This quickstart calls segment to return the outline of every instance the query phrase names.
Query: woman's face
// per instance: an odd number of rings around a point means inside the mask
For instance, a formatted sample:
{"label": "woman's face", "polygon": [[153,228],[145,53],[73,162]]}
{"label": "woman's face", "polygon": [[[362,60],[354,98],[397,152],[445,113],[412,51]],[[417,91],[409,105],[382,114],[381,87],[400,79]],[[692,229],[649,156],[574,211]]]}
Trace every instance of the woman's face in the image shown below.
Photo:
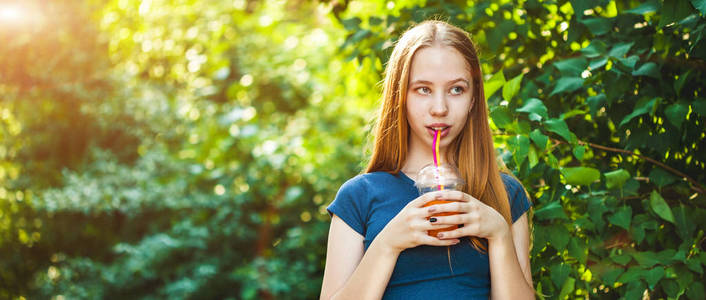
{"label": "woman's face", "polygon": [[460,134],[466,123],[468,114],[472,104],[472,92],[470,68],[461,54],[452,47],[444,46],[434,46],[420,49],[415,53],[412,62],[407,93],[407,116],[410,129],[409,147],[427,147],[431,149],[435,134],[435,130],[440,130],[441,138],[440,148],[444,149]]}

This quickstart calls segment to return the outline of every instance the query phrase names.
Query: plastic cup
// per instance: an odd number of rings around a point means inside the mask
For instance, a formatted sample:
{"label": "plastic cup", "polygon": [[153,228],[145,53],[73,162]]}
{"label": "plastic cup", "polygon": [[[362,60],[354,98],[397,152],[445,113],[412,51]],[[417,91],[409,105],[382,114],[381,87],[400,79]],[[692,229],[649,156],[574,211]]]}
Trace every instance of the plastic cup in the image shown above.
{"label": "plastic cup", "polygon": [[[437,167],[433,164],[429,164],[422,168],[417,175],[417,180],[415,183],[420,195],[430,192],[441,190],[462,190],[465,182],[461,177],[459,172],[455,166],[448,164],[442,164]],[[435,237],[440,232],[453,230],[459,228],[459,225],[454,225],[449,227],[428,231],[428,235]],[[454,200],[432,200],[425,204],[424,207],[437,204],[441,204],[454,202]],[[437,216],[445,216],[458,214],[458,212],[443,212],[441,213],[433,214],[432,217]]]}

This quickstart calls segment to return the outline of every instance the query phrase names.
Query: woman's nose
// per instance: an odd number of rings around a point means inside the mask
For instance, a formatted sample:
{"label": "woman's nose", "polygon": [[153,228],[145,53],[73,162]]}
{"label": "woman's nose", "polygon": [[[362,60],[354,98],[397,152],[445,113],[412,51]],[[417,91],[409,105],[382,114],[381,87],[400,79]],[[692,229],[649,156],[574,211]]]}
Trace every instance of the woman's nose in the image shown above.
{"label": "woman's nose", "polygon": [[434,116],[445,116],[448,112],[448,107],[446,97],[443,93],[437,93],[439,94],[435,95],[430,108],[430,114]]}

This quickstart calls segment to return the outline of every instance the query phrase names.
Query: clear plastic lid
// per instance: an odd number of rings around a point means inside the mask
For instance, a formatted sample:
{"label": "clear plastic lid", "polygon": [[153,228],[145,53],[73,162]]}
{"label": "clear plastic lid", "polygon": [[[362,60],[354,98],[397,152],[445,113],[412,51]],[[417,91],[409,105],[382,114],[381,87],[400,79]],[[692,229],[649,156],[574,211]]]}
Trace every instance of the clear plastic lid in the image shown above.
{"label": "clear plastic lid", "polygon": [[464,185],[465,181],[462,179],[458,170],[455,166],[444,163],[437,167],[433,164],[426,165],[418,172],[415,184],[416,188],[422,188],[442,185],[451,187],[452,186],[457,188]]}

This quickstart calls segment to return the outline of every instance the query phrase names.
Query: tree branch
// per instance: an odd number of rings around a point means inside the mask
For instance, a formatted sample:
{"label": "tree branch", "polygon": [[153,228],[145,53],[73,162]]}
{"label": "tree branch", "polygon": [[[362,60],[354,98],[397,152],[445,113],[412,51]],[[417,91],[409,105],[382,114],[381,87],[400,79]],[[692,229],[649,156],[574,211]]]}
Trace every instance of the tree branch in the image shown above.
{"label": "tree branch", "polygon": [[[592,143],[581,141],[579,139],[578,144],[590,146],[590,147],[607,151],[622,153],[638,157],[659,166],[660,167],[681,178],[685,178],[688,182],[692,184],[690,187],[697,192],[701,194],[705,193],[704,187],[695,180],[687,175],[663,163],[649,157],[628,150],[620,149],[599,145]],[[558,141],[562,144],[564,142]]]}

